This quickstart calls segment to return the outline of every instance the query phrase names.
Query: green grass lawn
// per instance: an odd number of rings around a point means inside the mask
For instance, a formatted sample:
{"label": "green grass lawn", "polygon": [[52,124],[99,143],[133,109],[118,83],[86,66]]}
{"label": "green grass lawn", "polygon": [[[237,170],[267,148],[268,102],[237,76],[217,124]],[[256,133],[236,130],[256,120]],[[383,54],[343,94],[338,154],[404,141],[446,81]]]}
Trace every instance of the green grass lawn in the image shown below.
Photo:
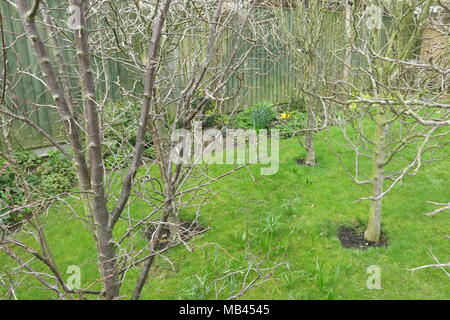
{"label": "green grass lawn", "polygon": [[[343,225],[362,226],[367,222],[368,202],[355,202],[360,197],[369,195],[369,188],[355,185],[340,166],[330,147],[330,142],[319,137],[317,143],[318,166],[312,168],[298,166],[294,161],[303,154],[296,138],[281,141],[281,162],[278,174],[271,176],[259,176],[259,166],[252,166],[250,170],[256,182],[245,168],[213,185],[216,195],[211,203],[202,209],[200,221],[212,229],[189,243],[196,250],[189,252],[183,245],[173,249],[163,258],[158,258],[143,292],[143,299],[215,299],[214,281],[226,271],[244,269],[253,258],[259,261],[266,267],[285,262],[273,275],[279,280],[267,282],[249,291],[243,298],[250,299],[450,299],[450,280],[441,269],[427,269],[412,273],[408,268],[434,263],[430,251],[443,262],[449,262],[450,241],[443,236],[450,233],[449,213],[445,212],[433,217],[423,216],[434,208],[425,201],[449,202],[450,196],[450,183],[448,179],[449,162],[440,162],[424,169],[415,177],[407,179],[385,198],[383,215],[383,228],[389,239],[389,248],[373,248],[363,251],[342,248],[337,237],[337,228]],[[97,278],[94,243],[90,235],[79,221],[67,218],[66,210],[55,208],[48,211],[47,234],[57,262],[64,272],[69,265],[81,265],[82,285],[86,286]],[[39,289],[37,282],[27,281],[17,290],[18,298],[42,299],[52,297],[49,292]],[[366,285],[368,276],[367,269],[371,264],[381,267],[381,290],[369,290]],[[217,297],[225,298],[238,289],[243,275],[238,274],[216,284],[225,288]],[[123,294],[129,296],[137,276],[137,270],[127,274],[123,287]],[[138,215],[142,205],[131,205],[130,214]],[[348,164],[353,160],[351,152],[341,150]],[[328,133],[332,139],[340,139],[335,127]],[[6,258],[0,254],[0,271],[5,268]],[[227,169],[222,166],[211,170],[217,174]],[[193,212],[184,212],[184,219],[192,218]]]}

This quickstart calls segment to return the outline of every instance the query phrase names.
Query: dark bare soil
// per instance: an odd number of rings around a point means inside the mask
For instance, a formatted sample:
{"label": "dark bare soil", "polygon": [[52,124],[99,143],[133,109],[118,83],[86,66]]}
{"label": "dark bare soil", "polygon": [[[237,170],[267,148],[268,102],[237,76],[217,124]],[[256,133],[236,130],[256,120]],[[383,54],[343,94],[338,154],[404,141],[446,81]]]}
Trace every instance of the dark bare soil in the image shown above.
{"label": "dark bare soil", "polygon": [[295,160],[298,165],[303,166],[310,166],[312,165],[307,165],[306,162],[307,161],[303,158],[299,158]]}
{"label": "dark bare soil", "polygon": [[[196,222],[186,221],[181,221],[178,227],[179,236],[184,243],[188,241],[197,235],[207,232],[209,229]],[[173,247],[181,243],[179,240],[170,240],[170,232],[169,227],[165,225],[162,230],[158,242],[157,250],[162,250],[168,247]],[[154,225],[145,230],[144,235],[148,240],[151,240],[155,231],[158,226]]]}
{"label": "dark bare soil", "polygon": [[10,224],[6,226],[7,230],[11,233],[15,233],[21,230],[22,227],[24,223],[25,222],[21,221],[13,224]]}
{"label": "dark bare soil", "polygon": [[343,226],[338,229],[338,236],[340,240],[343,247],[348,248],[364,250],[370,247],[388,247],[388,240],[387,236],[383,233],[381,234],[380,241],[375,243],[373,242],[369,242],[364,239],[364,232],[362,232],[353,227]]}
{"label": "dark bare soil", "polygon": [[22,213],[22,217],[23,216],[21,220],[13,223],[10,223],[6,225],[6,230],[7,228],[8,232],[13,233],[19,232],[26,223],[27,222],[27,218],[31,219],[32,218],[32,214],[28,213]]}

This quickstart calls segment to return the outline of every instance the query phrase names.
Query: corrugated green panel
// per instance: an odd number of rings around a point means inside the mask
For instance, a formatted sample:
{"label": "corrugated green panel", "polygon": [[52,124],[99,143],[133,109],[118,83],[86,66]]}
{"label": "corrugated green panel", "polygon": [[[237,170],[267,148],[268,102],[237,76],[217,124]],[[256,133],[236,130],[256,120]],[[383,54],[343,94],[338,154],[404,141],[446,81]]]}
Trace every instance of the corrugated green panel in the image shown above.
{"label": "corrugated green panel", "polygon": [[[53,104],[52,99],[45,86],[40,82],[28,75],[22,74],[19,80],[11,76],[20,70],[41,76],[36,57],[26,37],[15,39],[16,35],[22,35],[24,31],[16,9],[12,8],[8,3],[0,2],[0,8],[3,12],[6,43],[16,41],[13,49],[8,49],[8,68],[9,80],[15,83],[14,93],[18,98],[19,109],[18,113],[27,115],[43,129],[55,138],[60,139],[62,131],[59,115],[55,108],[44,106]],[[13,134],[12,140],[15,145],[27,148],[42,146],[49,143],[38,134],[20,121],[14,121],[12,130]],[[109,75],[111,82],[119,80],[125,88],[130,89],[138,76],[130,74],[129,70],[122,70],[115,63],[106,62],[105,68]],[[50,8],[59,8],[52,13],[56,23],[65,23],[67,15],[60,1],[56,0],[47,1]],[[106,87],[103,66],[101,61],[94,61],[94,66],[102,74],[97,89],[98,98],[104,97]],[[74,51],[64,50],[63,55],[66,63],[70,66],[76,65],[76,56]],[[69,67],[68,72],[71,76],[71,85],[79,96],[79,80],[75,77],[76,71],[73,67]],[[110,99],[120,99],[119,90],[114,83],[110,83]],[[44,39],[48,38],[44,30],[40,27],[40,32]],[[54,57],[52,50],[48,48],[49,56]],[[45,105],[40,107],[34,104]]]}
{"label": "corrugated green panel", "polygon": [[[36,74],[41,77],[41,74],[33,51],[25,37],[21,36],[24,32],[23,28],[19,20],[13,20],[19,18],[17,11],[6,3],[2,2],[0,8],[3,13],[5,28],[5,36],[7,44],[16,41],[14,47],[9,49],[7,53],[8,61],[8,70],[9,80],[13,85],[13,90],[17,98],[16,102],[19,108],[16,112],[21,114],[30,116],[31,119],[52,136],[56,136],[59,128],[58,122],[59,118],[55,110],[52,108],[41,106],[51,104],[51,98],[43,84],[31,76],[24,73]],[[12,127],[12,142],[17,146],[28,148],[45,144],[47,143],[38,133],[23,123],[15,120]],[[13,77],[14,73],[19,76]],[[16,39],[17,35],[22,37]]]}
{"label": "corrugated green panel", "polygon": [[[294,56],[289,53],[290,49],[274,36],[269,23],[261,26],[262,34],[266,39],[252,50],[248,58],[237,72],[237,76],[233,76],[225,88],[225,94],[231,95],[237,93],[234,99],[228,100],[223,105],[225,111],[240,110],[263,101],[274,103],[281,103],[296,99],[295,84],[300,71],[296,70]],[[32,119],[52,136],[57,137],[61,132],[61,125],[55,108],[44,107],[36,108],[32,103],[52,104],[51,98],[42,83],[27,75],[22,75],[21,80],[15,87],[15,94],[19,97],[21,113],[31,113]],[[336,79],[342,73],[343,67],[342,62],[343,56],[342,49],[345,45],[344,18],[342,12],[329,12],[329,28],[324,30],[325,36],[319,47],[325,62],[319,66],[326,75]],[[140,80],[141,76],[122,65],[109,61],[104,64],[99,61],[94,61],[94,65],[102,75],[97,90],[98,97],[103,98],[106,88],[105,71],[110,79],[108,99],[121,99],[120,88],[113,82],[118,81],[129,90],[133,87],[134,82]],[[36,58],[27,40],[23,37],[16,42],[14,49],[18,55],[17,60],[11,49],[8,55],[9,63],[9,73],[13,74],[19,70],[40,73]],[[183,66],[177,64],[175,54],[182,55],[184,60],[194,56],[206,45],[193,36],[187,36],[178,52],[167,58],[173,62],[169,65],[162,64],[161,74],[171,74],[185,70],[180,70]],[[249,44],[238,37],[229,29],[223,36],[221,50],[217,57],[217,63],[226,64],[231,53],[238,47],[237,59],[249,49]],[[16,121],[13,126],[16,143],[28,147],[36,147],[46,143],[38,134],[23,124]],[[22,24],[16,20],[5,19],[5,27],[7,31],[8,42],[12,41],[12,34],[23,34]],[[5,2],[0,2],[0,7],[5,17],[18,16],[14,9]],[[354,53],[351,64],[356,68],[368,65],[363,56]],[[70,67],[76,65],[76,57],[73,51],[64,50],[64,57]],[[69,69],[71,85],[76,89],[79,84],[75,69]],[[178,94],[186,80],[181,75],[177,80],[177,86],[172,93],[172,97]],[[271,13],[265,8],[258,8],[257,14],[263,22]],[[57,10],[56,23],[63,23],[67,18],[64,10]],[[288,21],[288,29],[294,30],[292,12],[287,8]],[[59,0],[49,0],[49,6],[63,8]],[[356,81],[367,81],[362,74],[359,80],[355,71]],[[138,85],[135,90],[143,90]],[[385,23],[389,27],[389,20]]]}

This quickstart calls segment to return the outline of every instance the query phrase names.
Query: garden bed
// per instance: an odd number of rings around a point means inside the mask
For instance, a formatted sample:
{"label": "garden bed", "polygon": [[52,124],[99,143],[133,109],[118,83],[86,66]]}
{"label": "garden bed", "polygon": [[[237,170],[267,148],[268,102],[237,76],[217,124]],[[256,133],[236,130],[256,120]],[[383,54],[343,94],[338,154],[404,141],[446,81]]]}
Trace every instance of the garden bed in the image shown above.
{"label": "garden bed", "polygon": [[[203,226],[195,221],[181,221],[178,227],[179,236],[182,242],[186,242],[198,235],[206,232],[210,229]],[[170,230],[168,225],[164,225],[159,238],[159,243],[156,250],[162,250],[179,245],[181,241],[175,240],[169,240],[170,234]],[[156,231],[157,225],[153,225],[145,230],[144,235],[149,241],[151,241],[154,233]]]}
{"label": "garden bed", "polygon": [[345,226],[343,226],[338,229],[338,236],[340,240],[343,247],[346,248],[364,250],[370,247],[388,247],[388,239],[386,235],[382,232],[379,242],[370,242],[364,239],[364,232],[359,231],[357,228]]}

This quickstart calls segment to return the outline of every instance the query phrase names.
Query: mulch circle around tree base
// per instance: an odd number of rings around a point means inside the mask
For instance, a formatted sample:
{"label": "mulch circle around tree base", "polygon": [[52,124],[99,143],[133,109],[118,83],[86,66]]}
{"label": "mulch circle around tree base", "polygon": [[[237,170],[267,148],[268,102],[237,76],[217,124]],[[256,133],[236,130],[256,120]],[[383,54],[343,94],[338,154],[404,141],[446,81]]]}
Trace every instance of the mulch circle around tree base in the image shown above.
{"label": "mulch circle around tree base", "polygon": [[[197,235],[207,232],[209,229],[196,222],[186,221],[181,221],[179,227],[178,227],[181,240],[185,243]],[[164,225],[160,235],[158,250],[162,250],[168,247],[174,247],[180,244],[180,241],[170,241],[169,238],[170,234],[170,230],[168,225]],[[156,231],[157,225],[154,225],[145,230],[144,235],[148,240],[151,240],[154,232]]]}
{"label": "mulch circle around tree base", "polygon": [[32,214],[28,213],[23,213],[24,217],[19,221],[5,225],[8,232],[13,233],[19,232],[26,223],[27,222],[27,218],[31,218],[30,219],[34,216]]}
{"label": "mulch circle around tree base", "polygon": [[20,221],[13,224],[6,225],[6,229],[11,233],[15,233],[19,231],[22,227],[24,224],[24,222],[22,221]]}
{"label": "mulch circle around tree base", "polygon": [[[300,165],[301,166],[310,166],[312,165],[307,165],[306,163],[306,159],[302,158],[299,158],[295,160],[296,164]],[[314,164],[317,165],[317,163]]]}
{"label": "mulch circle around tree base", "polygon": [[364,250],[370,247],[388,247],[388,239],[385,234],[382,233],[379,242],[369,242],[364,239],[364,232],[359,231],[353,227],[343,226],[338,229],[338,236],[340,240],[343,247],[348,248]]}

